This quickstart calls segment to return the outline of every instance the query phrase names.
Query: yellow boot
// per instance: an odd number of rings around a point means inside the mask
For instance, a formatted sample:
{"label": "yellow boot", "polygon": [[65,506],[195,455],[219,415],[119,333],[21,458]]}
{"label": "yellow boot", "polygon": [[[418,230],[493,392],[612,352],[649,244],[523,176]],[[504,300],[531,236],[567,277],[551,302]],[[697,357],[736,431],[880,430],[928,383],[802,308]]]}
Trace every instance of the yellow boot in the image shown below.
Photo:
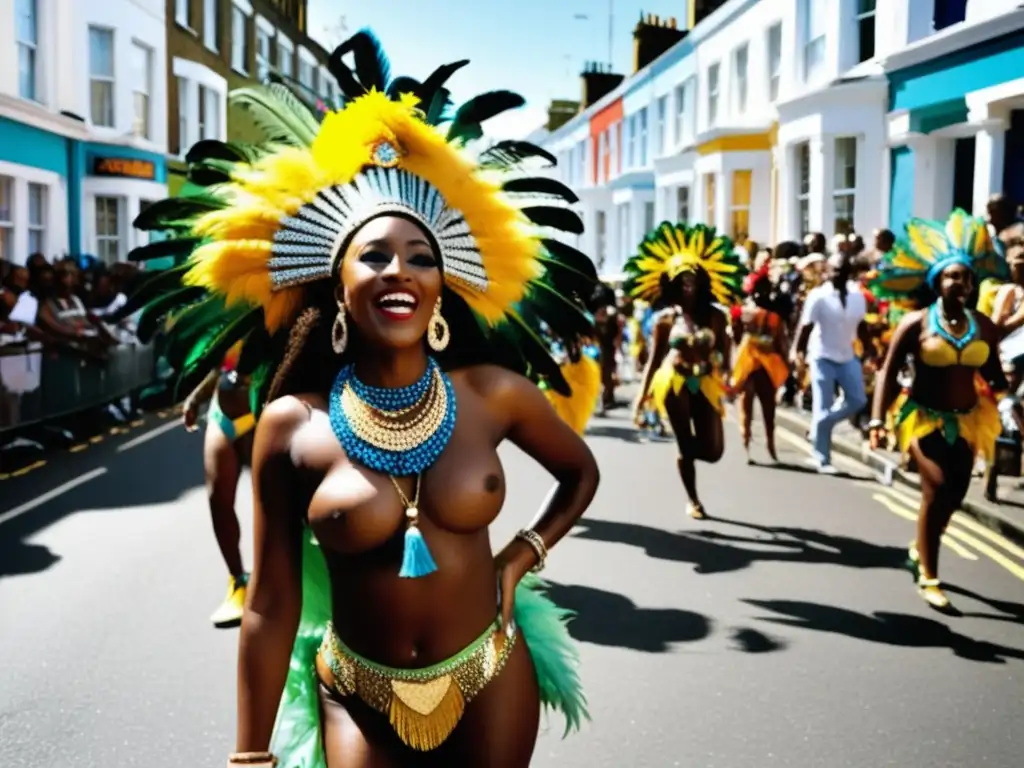
{"label": "yellow boot", "polygon": [[224,600],[212,615],[211,620],[216,628],[234,627],[240,624],[244,610],[248,573],[238,578],[229,576],[227,595]]}

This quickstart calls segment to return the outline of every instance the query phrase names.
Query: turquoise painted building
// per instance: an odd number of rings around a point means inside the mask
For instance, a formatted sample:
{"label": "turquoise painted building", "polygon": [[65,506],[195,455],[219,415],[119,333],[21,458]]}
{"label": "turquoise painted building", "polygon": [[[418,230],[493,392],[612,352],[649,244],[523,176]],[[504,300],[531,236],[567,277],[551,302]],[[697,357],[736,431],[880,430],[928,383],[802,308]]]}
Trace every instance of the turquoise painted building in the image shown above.
{"label": "turquoise painted building", "polygon": [[94,254],[109,262],[120,260],[146,236],[132,229],[131,222],[146,204],[166,195],[167,165],[164,155],[127,146],[105,143],[90,135],[85,125],[69,119],[65,132],[52,131],[0,116],[0,257],[22,264],[32,252],[41,252],[51,260],[67,255]]}
{"label": "turquoise painted building", "polygon": [[898,232],[911,215],[944,218],[954,206],[981,214],[991,194],[1005,193],[1019,203],[1024,202],[1024,29],[1007,29],[1006,19],[996,19],[989,23],[976,24],[935,36],[892,56],[886,66],[890,92],[888,122],[890,150],[890,227]]}

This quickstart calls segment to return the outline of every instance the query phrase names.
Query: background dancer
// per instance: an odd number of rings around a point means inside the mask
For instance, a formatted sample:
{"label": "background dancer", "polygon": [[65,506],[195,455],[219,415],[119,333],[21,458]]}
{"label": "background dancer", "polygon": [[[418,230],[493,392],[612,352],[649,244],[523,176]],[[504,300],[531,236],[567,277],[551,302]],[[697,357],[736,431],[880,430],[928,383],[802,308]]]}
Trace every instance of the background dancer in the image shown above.
{"label": "background dancer", "polygon": [[236,345],[219,370],[214,370],[185,400],[183,406],[183,422],[188,431],[198,430],[198,418],[200,406],[209,403],[203,453],[205,479],[214,533],[229,574],[227,595],[211,617],[214,626],[221,628],[239,625],[243,614],[248,576],[244,569],[241,551],[241,530],[235,508],[238,483],[243,467],[251,465],[254,419],[250,406],[248,377],[238,375],[237,367],[240,345]]}
{"label": "background dancer", "polygon": [[[959,508],[969,488],[975,458],[979,453],[991,461],[1002,426],[993,393],[1004,393],[1007,385],[998,356],[998,331],[990,319],[965,307],[978,279],[1002,270],[1002,264],[983,221],[957,209],[945,223],[913,219],[906,225],[907,235],[881,262],[876,287],[881,294],[913,294],[926,286],[933,294],[929,306],[905,315],[892,338],[875,396],[870,427],[872,448],[878,448],[885,433],[885,416],[892,406],[900,449],[912,456],[921,479],[921,501],[916,540],[910,544],[909,559],[915,570],[919,594],[931,606],[944,611],[950,605],[937,576],[941,538],[955,510]],[[913,381],[909,395],[900,395],[899,372],[907,356],[913,357]]]}
{"label": "background dancer", "polygon": [[749,297],[744,305],[734,307],[732,313],[733,340],[738,346],[733,366],[732,391],[740,393],[741,433],[749,464],[754,400],[760,403],[765,429],[766,448],[773,461],[778,461],[774,439],[776,398],[778,391],[785,383],[789,375],[789,369],[785,361],[787,346],[784,320],[775,310],[776,305],[770,273],[770,264],[766,261],[757,272],[748,276],[743,286]]}
{"label": "background dancer", "polygon": [[[253,368],[257,402],[273,401],[259,416],[254,449],[255,555],[240,643],[237,749],[228,764],[316,768],[413,764],[425,750],[436,765],[527,768],[534,749],[542,703],[563,709],[571,727],[587,716],[563,612],[545,598],[531,572],[542,568],[549,549],[571,529],[596,492],[597,468],[585,442],[557,416],[537,386],[521,374],[532,371],[565,396],[571,392],[539,334],[542,322],[567,345],[592,332],[592,322],[570,297],[591,294],[596,276],[587,257],[543,234],[551,227],[579,233],[573,193],[553,180],[524,177],[522,161],[544,151],[522,142],[499,144],[474,159],[461,146],[483,134],[480,121],[524,102],[514,94],[496,91],[449,111],[444,82],[462,63],[441,68],[423,83],[405,77],[391,82],[385,55],[370,32],[360,32],[332,55],[332,74],[345,90],[346,107],[318,124],[314,114],[274,87],[245,90],[237,100],[277,127],[272,146],[242,157],[230,145],[206,141],[190,153],[194,175],[219,181],[202,200],[164,200],[162,227],[192,214],[191,230],[210,240],[196,251],[185,283],[212,291],[206,302],[221,306],[218,334],[175,360],[184,381],[204,375],[229,345],[245,338],[239,369]],[[507,437],[544,466],[558,481],[541,514],[496,556],[491,550],[487,527],[501,509],[506,490],[497,448]],[[172,288],[156,302],[196,301],[194,294]],[[352,50],[361,64],[355,74],[341,61]]]}
{"label": "background dancer", "polygon": [[690,226],[665,222],[644,239],[637,254],[626,263],[627,287],[634,297],[650,301],[661,310],[655,321],[651,351],[634,408],[634,422],[640,424],[648,397],[671,425],[679,450],[677,467],[689,500],[687,514],[698,520],[707,516],[697,491],[695,463],[699,460],[715,464],[724,452],[723,418],[730,353],[727,316],[713,304],[717,302],[728,307],[740,301],[743,270],[730,240],[701,224]]}

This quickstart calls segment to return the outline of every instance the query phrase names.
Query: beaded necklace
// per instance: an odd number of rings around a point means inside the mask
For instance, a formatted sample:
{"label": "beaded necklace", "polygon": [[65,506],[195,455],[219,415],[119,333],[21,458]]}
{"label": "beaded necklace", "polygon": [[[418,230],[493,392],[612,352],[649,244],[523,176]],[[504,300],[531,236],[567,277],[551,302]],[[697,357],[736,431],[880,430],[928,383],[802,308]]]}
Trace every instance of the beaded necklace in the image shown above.
{"label": "beaded necklace", "polygon": [[[434,463],[447,445],[454,431],[456,415],[456,403],[453,385],[434,360],[430,359],[426,370],[421,378],[409,386],[398,388],[375,387],[362,382],[355,376],[354,365],[347,365],[339,373],[332,388],[329,404],[329,414],[332,430],[349,457],[370,469],[388,475],[397,491],[404,507],[407,525],[401,577],[415,578],[427,575],[437,569],[418,525],[418,504],[422,473]],[[415,475],[414,499],[407,499],[394,478]]]}

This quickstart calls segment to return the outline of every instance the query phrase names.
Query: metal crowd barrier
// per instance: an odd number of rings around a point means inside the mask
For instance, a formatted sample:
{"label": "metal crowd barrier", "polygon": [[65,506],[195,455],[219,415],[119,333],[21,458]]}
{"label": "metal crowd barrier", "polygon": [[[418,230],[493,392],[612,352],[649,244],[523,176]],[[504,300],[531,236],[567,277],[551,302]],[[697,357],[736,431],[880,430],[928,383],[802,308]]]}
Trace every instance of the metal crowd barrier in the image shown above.
{"label": "metal crowd barrier", "polygon": [[86,359],[67,350],[41,349],[38,344],[0,345],[0,435],[106,405],[120,400],[153,383],[155,379],[155,356],[151,346],[125,345],[111,348],[105,361]]}

